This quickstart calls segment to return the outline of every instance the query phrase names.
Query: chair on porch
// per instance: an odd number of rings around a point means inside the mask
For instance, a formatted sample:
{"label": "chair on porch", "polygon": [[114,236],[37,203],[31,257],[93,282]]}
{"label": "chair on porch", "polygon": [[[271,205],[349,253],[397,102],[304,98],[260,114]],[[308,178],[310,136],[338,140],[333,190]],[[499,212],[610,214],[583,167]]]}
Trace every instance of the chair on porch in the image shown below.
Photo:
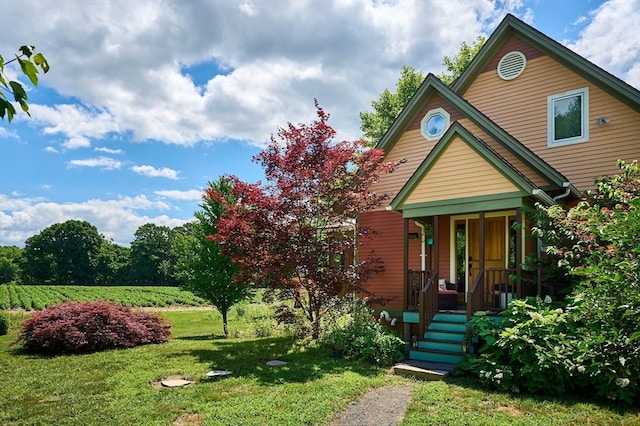
{"label": "chair on porch", "polygon": [[457,284],[453,283],[445,282],[440,282],[438,292],[438,310],[455,310],[457,307],[457,301],[458,297]]}

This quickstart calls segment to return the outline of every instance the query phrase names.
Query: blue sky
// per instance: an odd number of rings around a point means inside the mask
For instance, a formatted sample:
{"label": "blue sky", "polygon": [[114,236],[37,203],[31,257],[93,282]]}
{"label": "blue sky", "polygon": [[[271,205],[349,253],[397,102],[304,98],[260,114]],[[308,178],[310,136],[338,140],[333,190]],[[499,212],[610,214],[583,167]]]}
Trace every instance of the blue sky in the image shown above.
{"label": "blue sky", "polygon": [[[359,138],[359,116],[385,88],[393,89],[403,64],[427,72],[441,73],[443,55],[455,56],[462,41],[471,42],[480,34],[489,35],[505,15],[510,12],[636,87],[640,87],[640,0],[397,0],[273,0],[269,1],[87,0],[0,0],[0,54],[9,59],[21,44],[31,44],[46,55],[52,69],[30,93],[31,119],[23,114],[10,123],[0,121],[0,245],[23,245],[26,239],[52,224],[72,219],[87,220],[109,239],[127,246],[139,226],[149,222],[173,227],[192,219],[206,183],[228,173],[252,182],[262,179],[262,169],[250,160],[282,125],[314,120],[314,97],[332,117],[330,122],[342,140]],[[10,77],[16,77],[15,69],[7,68]]]}

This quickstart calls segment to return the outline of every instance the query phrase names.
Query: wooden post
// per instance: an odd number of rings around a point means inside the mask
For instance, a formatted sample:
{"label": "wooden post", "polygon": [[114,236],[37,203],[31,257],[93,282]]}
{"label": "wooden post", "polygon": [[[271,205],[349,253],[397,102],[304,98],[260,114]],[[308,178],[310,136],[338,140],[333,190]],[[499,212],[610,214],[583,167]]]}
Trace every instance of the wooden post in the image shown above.
{"label": "wooden post", "polygon": [[522,208],[516,208],[516,221],[518,225],[516,226],[515,253],[516,264],[515,265],[517,280],[515,281],[516,289],[516,294],[517,298],[522,298],[523,294],[522,283],[522,263],[524,260],[522,257],[523,252],[522,249],[522,235],[525,226],[523,217]]}
{"label": "wooden post", "polygon": [[405,218],[403,226],[403,278],[405,291],[404,302],[404,309],[407,310],[409,301],[406,293],[409,291],[408,268],[409,270],[409,245],[408,236],[409,224],[409,220]]}

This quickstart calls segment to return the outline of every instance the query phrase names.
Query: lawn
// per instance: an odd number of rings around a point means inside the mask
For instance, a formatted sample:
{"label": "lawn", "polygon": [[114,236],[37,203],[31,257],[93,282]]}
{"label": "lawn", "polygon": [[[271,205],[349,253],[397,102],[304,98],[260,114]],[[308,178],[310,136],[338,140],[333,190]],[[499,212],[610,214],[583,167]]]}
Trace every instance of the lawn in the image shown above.
{"label": "lawn", "polygon": [[[410,384],[413,388],[413,401],[409,406],[403,425],[427,425],[465,424],[476,425],[640,424],[640,412],[586,401],[566,400],[489,392],[477,387],[472,380],[457,377],[446,382],[421,382],[390,375],[388,369],[379,369],[355,360],[333,360],[327,350],[310,345],[302,346],[282,335],[272,335],[262,307],[246,305],[232,311],[230,317],[231,339],[221,338],[220,314],[213,310],[167,311],[160,313],[171,322],[174,337],[169,343],[86,355],[45,357],[25,354],[15,345],[16,327],[26,314],[12,314],[12,334],[0,337],[0,375],[5,383],[0,388],[0,425],[169,425],[173,424],[190,425],[325,425],[351,402],[370,389],[390,383]],[[175,389],[153,387],[152,383],[170,375],[178,375],[197,381],[193,386]],[[216,369],[233,371],[233,377],[220,380],[206,379],[206,372]],[[286,367],[268,367],[264,363],[272,358],[287,361]]]}

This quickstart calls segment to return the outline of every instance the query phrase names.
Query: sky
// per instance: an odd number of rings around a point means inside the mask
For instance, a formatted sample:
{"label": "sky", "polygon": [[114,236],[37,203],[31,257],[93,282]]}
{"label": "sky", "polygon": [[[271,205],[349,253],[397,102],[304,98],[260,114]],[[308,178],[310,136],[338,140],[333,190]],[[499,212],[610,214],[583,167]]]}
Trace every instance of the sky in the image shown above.
{"label": "sky", "polygon": [[146,222],[174,228],[190,220],[199,208],[203,189],[223,175],[235,175],[246,182],[264,181],[262,168],[251,160],[278,130],[290,123],[310,123],[315,119],[314,98],[331,116],[329,123],[338,133],[337,139],[353,140],[361,137],[359,111],[372,111],[371,104],[386,87],[393,92],[403,64],[427,73],[443,72],[442,57],[456,55],[462,42],[472,43],[479,35],[489,36],[507,13],[511,13],[635,87],[640,87],[640,0],[115,0],[0,0],[0,54],[8,61],[23,44],[33,45],[47,57],[51,70],[41,75],[38,87],[33,89],[12,65],[4,69],[10,78],[19,78],[28,90],[31,117],[19,113],[12,122],[0,121],[0,245],[24,246],[25,240],[53,224],[72,219],[89,221],[108,239],[125,246],[133,240],[135,231]]}

